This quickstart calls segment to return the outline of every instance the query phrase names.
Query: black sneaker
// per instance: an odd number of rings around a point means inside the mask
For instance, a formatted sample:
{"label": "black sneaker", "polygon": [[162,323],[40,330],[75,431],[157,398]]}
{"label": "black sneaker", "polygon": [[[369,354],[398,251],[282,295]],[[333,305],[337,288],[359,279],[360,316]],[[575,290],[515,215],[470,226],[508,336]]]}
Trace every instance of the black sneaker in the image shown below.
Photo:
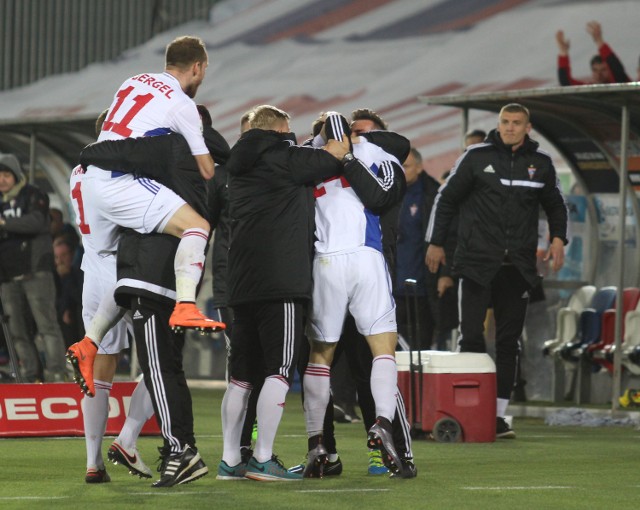
{"label": "black sneaker", "polygon": [[510,428],[506,421],[503,417],[496,417],[496,438],[511,439],[515,439],[516,435],[514,431]]}
{"label": "black sneaker", "polygon": [[401,461],[394,445],[391,429],[391,424],[389,420],[383,417],[378,417],[374,425],[369,430],[367,444],[370,449],[380,449],[384,465],[392,472],[399,470],[401,465]]}
{"label": "black sneaker", "polygon": [[408,479],[417,477],[417,469],[415,465],[411,459],[402,459],[400,468],[396,471],[391,474],[390,478]]}
{"label": "black sneaker", "polygon": [[170,487],[176,485],[189,483],[198,479],[204,476],[208,473],[208,469],[197,451],[189,445],[185,445],[183,451],[178,454],[173,454],[164,460],[161,466],[162,470],[160,479],[152,484],[152,487]]}
{"label": "black sneaker", "polygon": [[338,457],[334,462],[328,461],[324,467],[324,473],[323,471],[324,476],[337,476],[341,474],[343,470],[343,465],[341,459]]}

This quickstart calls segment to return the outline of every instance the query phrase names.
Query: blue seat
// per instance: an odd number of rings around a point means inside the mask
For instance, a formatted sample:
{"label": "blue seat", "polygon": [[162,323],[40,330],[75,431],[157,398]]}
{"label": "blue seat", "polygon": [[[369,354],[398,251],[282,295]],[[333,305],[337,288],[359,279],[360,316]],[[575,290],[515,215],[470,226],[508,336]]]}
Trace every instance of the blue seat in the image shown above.
{"label": "blue seat", "polygon": [[607,286],[597,291],[594,295],[589,308],[584,309],[580,316],[579,338],[575,341],[565,345],[560,352],[562,359],[571,362],[578,362],[582,354],[587,346],[599,342],[600,339],[602,316],[605,311],[615,306],[617,288],[614,286]]}

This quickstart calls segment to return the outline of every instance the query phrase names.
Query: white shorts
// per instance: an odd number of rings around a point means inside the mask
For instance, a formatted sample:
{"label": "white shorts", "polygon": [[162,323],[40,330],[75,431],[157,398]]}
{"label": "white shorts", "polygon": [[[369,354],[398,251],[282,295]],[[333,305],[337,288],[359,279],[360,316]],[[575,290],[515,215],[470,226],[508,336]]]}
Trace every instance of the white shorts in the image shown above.
{"label": "white shorts", "polygon": [[120,227],[130,228],[142,233],[161,232],[175,212],[187,202],[171,190],[151,179],[145,178],[136,178],[131,174],[125,174],[112,178],[112,172],[90,166],[82,180],[82,195],[84,207],[85,222],[89,227],[92,248],[99,254],[116,253]]}
{"label": "white shorts", "polygon": [[[85,329],[87,329],[97,310],[104,295],[108,292],[113,292],[116,281],[116,255],[111,255],[103,257],[86,251],[83,257],[82,268],[85,274],[82,296],[82,315]],[[127,330],[133,335],[130,313],[127,313],[104,337],[99,347],[98,354],[117,354],[129,347],[129,342]]]}
{"label": "white shorts", "polygon": [[373,249],[364,247],[355,252],[326,255],[316,255],[313,266],[313,277],[314,281],[311,310],[307,324],[307,335],[311,340],[335,344],[340,338],[347,311],[354,317],[358,331],[365,336],[397,331],[395,302],[393,298],[389,273],[382,253]]}

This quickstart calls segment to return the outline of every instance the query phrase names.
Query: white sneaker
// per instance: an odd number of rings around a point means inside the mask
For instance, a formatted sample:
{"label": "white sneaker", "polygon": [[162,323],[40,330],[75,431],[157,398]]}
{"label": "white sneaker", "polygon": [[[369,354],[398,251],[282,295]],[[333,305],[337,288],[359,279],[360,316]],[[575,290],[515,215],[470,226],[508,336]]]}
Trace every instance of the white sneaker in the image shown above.
{"label": "white sneaker", "polygon": [[139,453],[135,447],[132,451],[127,451],[116,439],[109,448],[107,454],[109,461],[115,464],[121,464],[128,468],[130,474],[137,475],[142,478],[152,478],[152,472],[149,467],[145,465],[141,458]]}

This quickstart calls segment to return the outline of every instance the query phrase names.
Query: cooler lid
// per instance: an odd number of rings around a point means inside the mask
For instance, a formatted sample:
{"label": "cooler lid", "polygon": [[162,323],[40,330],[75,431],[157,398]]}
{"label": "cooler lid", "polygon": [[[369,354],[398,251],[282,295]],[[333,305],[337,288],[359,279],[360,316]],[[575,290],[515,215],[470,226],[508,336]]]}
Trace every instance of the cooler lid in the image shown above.
{"label": "cooler lid", "polygon": [[398,370],[409,370],[410,364],[412,358],[414,364],[422,364],[422,373],[495,373],[496,369],[493,359],[487,353],[463,353],[443,351],[425,350],[427,351],[396,351],[396,361],[398,366]]}

